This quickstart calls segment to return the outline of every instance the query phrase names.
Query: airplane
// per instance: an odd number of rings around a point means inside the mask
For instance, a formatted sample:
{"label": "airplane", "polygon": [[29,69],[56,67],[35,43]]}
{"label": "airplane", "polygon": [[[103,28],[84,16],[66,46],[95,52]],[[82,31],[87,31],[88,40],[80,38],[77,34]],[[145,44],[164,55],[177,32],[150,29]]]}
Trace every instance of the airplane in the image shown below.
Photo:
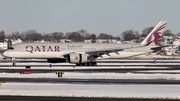
{"label": "airplane", "polygon": [[48,62],[52,63],[56,63],[67,62],[76,64],[78,66],[86,66],[84,65],[91,66],[95,66],[97,65],[96,60],[99,59],[117,59],[126,58],[143,54],[160,50],[160,49],[165,46],[159,46],[158,44],[165,28],[167,23],[167,21],[160,21],[156,26],[140,44],[129,44],[109,43],[24,43],[16,44],[12,46],[8,47],[8,49],[2,54],[7,58],[12,58],[13,60],[13,66],[17,65],[16,64],[15,59],[47,59]]}

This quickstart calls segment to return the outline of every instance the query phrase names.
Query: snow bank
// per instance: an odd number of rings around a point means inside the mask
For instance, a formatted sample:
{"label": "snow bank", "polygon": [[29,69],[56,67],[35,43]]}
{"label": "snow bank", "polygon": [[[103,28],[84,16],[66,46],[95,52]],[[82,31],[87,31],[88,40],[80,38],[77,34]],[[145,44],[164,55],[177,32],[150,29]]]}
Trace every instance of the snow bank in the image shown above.
{"label": "snow bank", "polygon": [[3,83],[1,87],[0,85],[0,95],[16,95],[35,96],[55,96],[74,97],[102,97],[121,98],[162,98],[166,99],[167,98],[180,99],[180,85],[103,85],[85,84],[87,85],[79,84],[56,84],[28,83]]}

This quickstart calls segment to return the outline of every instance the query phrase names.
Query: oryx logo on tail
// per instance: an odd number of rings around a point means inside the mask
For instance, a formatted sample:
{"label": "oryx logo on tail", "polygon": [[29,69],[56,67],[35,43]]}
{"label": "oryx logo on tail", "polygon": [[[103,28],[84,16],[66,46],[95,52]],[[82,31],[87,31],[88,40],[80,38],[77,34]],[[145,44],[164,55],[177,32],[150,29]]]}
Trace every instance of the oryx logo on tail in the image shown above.
{"label": "oryx logo on tail", "polygon": [[156,47],[158,45],[159,41],[166,26],[167,22],[168,21],[162,21],[158,23],[158,24],[150,33],[141,44],[145,44],[145,46],[147,46],[151,44],[155,45]]}

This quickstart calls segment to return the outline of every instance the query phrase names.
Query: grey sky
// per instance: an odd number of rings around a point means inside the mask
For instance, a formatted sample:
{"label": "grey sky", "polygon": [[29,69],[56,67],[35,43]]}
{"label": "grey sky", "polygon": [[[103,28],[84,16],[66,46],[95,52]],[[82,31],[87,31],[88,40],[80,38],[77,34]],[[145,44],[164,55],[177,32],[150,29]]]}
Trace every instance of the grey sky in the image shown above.
{"label": "grey sky", "polygon": [[166,29],[170,29],[175,34],[180,32],[180,12],[179,14],[180,6],[180,0],[0,0],[0,30],[4,30],[6,34],[10,34],[17,31],[21,33],[22,31],[26,31],[30,29],[33,29],[40,33],[44,33],[61,32],[65,33],[68,32],[78,31],[82,29],[86,29],[89,33],[93,33],[97,35],[101,33],[105,33],[110,34],[114,36],[120,35],[124,31],[133,29],[133,30],[137,31],[141,34],[143,29],[147,27],[155,26],[159,21],[164,21],[164,20],[168,21]]}

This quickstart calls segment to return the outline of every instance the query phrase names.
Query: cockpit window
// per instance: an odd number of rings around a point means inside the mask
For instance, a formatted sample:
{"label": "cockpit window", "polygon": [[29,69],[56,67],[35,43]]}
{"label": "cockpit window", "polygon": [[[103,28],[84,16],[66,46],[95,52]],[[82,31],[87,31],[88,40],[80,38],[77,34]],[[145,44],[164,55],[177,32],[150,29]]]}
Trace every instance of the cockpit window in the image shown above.
{"label": "cockpit window", "polygon": [[7,48],[13,50],[15,48],[11,47],[9,47]]}

